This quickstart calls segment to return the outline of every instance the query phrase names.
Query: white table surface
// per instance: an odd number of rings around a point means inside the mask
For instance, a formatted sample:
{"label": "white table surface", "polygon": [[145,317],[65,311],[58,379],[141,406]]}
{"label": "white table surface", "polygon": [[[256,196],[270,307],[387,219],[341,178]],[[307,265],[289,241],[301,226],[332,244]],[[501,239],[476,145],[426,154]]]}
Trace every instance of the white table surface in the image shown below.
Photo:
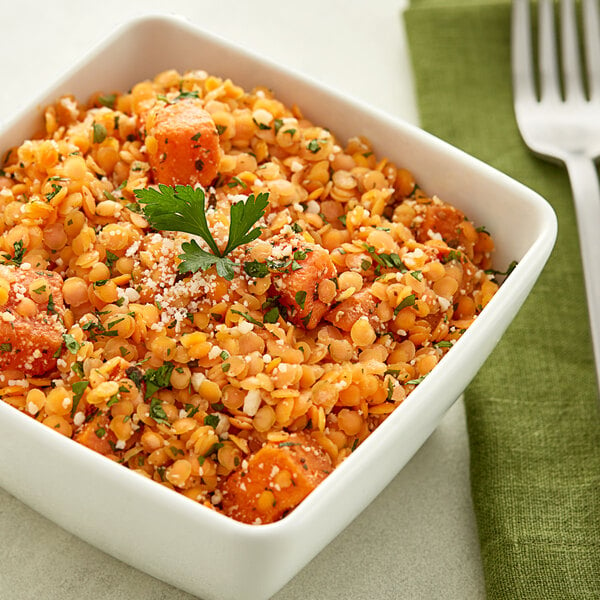
{"label": "white table surface", "polygon": [[[0,20],[0,125],[58,77],[74,61],[128,18],[149,12],[179,14],[206,29],[311,76],[399,117],[418,122],[401,12],[407,0],[304,0],[292,3],[281,0],[174,0],[167,2],[156,0],[54,0],[47,2],[24,0],[3,3]],[[478,542],[469,488],[468,449],[463,405],[459,400],[446,416],[437,430],[381,495],[341,534],[275,596],[274,600],[393,599],[477,599],[485,597]],[[0,489],[0,597],[4,600],[114,600],[192,600],[191,596],[121,563],[57,527]],[[10,457],[0,457],[0,467]]]}

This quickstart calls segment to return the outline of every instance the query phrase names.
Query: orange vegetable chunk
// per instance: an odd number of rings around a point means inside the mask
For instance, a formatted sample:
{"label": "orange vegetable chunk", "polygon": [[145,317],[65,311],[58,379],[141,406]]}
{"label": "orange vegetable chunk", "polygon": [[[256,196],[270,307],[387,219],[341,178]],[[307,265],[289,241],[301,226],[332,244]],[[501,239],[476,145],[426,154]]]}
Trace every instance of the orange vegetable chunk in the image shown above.
{"label": "orange vegetable chunk", "polygon": [[41,375],[56,367],[57,358],[53,355],[61,348],[63,341],[62,335],[64,330],[60,317],[64,311],[62,292],[62,278],[54,272],[29,269],[25,270],[11,265],[0,265],[0,362],[0,369],[15,369],[23,371],[26,375],[35,376]]}
{"label": "orange vegetable chunk", "polygon": [[325,319],[340,329],[349,332],[356,321],[365,315],[370,320],[376,309],[377,303],[377,299],[367,288],[356,293],[344,300],[337,306],[325,315]]}
{"label": "orange vegetable chunk", "polygon": [[219,136],[214,122],[209,113],[204,110],[198,100],[191,98],[177,101],[167,105],[159,104],[152,108],[146,118],[146,146],[150,165],[155,182],[171,186],[178,185],[210,185],[217,175],[220,159]]}
{"label": "orange vegetable chunk", "polygon": [[439,233],[449,246],[454,247],[458,246],[463,241],[460,226],[465,220],[465,215],[459,210],[449,205],[439,204],[430,204],[427,208],[422,222],[417,232],[417,241],[424,242],[430,239],[430,232],[434,232]]}
{"label": "orange vegetable chunk", "polygon": [[329,279],[336,276],[337,271],[328,251],[317,245],[307,244],[301,248],[306,254],[306,258],[296,260],[299,266],[298,270],[289,269],[282,274],[276,285],[278,291],[281,295],[280,302],[290,308],[289,318],[295,325],[308,329],[314,329],[321,320],[323,316],[329,309],[329,305],[319,299],[317,289],[320,282],[325,279]]}
{"label": "orange vegetable chunk", "polygon": [[109,429],[110,421],[107,415],[100,414],[95,416],[87,423],[83,427],[80,432],[74,436],[74,440],[103,455],[107,455],[113,451],[111,444],[115,444],[117,439],[114,433]]}
{"label": "orange vegetable chunk", "polygon": [[248,459],[246,466],[230,475],[223,487],[223,496],[222,507],[226,514],[243,522],[257,524],[271,523],[280,519],[296,507],[333,469],[328,454],[307,434],[292,434],[286,441],[277,443],[268,443]]}

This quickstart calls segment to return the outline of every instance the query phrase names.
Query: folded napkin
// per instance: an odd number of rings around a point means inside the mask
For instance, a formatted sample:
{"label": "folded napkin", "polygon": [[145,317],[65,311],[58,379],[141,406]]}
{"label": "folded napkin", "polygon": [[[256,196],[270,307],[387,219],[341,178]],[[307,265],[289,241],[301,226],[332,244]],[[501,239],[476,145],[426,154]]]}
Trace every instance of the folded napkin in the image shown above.
{"label": "folded napkin", "polygon": [[[600,419],[576,227],[568,179],[564,169],[535,158],[521,141],[513,115],[510,76],[510,2],[415,0],[405,13],[405,24],[413,63],[421,124],[425,129],[503,171],[541,194],[553,205],[559,220],[558,242],[548,264],[522,310],[465,395],[470,444],[472,492],[478,526],[488,598],[495,599],[600,599]],[[484,224],[493,234],[493,223]]]}

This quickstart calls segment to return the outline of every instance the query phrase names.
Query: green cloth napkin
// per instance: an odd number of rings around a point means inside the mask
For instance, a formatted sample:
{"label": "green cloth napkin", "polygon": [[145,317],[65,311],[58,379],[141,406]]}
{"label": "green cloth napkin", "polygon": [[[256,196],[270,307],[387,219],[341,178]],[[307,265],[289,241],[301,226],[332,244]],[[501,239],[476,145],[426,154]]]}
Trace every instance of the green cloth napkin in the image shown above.
{"label": "green cloth napkin", "polygon": [[[600,599],[600,419],[576,228],[569,184],[564,168],[536,159],[521,141],[513,115],[510,76],[510,2],[442,2],[438,0],[416,0],[405,13],[405,23],[413,64],[421,123],[425,129],[490,164],[540,193],[555,209],[559,222],[559,236],[553,255],[522,310],[465,395],[471,455],[472,493],[478,526],[488,598],[495,599]],[[493,222],[484,225],[493,233]]]}

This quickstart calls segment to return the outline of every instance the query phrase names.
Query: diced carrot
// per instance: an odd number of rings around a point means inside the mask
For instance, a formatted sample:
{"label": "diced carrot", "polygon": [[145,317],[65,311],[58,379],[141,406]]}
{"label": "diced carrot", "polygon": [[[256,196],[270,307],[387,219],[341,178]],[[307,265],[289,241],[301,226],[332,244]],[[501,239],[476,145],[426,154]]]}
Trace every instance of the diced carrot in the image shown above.
{"label": "diced carrot", "polygon": [[171,186],[178,185],[199,184],[207,187],[215,178],[219,169],[220,155],[219,136],[214,122],[209,113],[204,110],[199,100],[188,98],[165,105],[157,104],[146,117],[146,147],[155,182]]}
{"label": "diced carrot", "polygon": [[107,415],[102,414],[96,416],[83,426],[83,428],[72,438],[76,441],[101,454],[106,455],[114,451],[111,445],[116,443],[117,439],[114,433],[109,428],[110,421]]}
{"label": "diced carrot", "polygon": [[371,293],[369,289],[363,289],[344,300],[338,305],[327,313],[324,318],[340,329],[346,331],[350,331],[355,322],[365,315],[370,320],[375,313],[377,302],[377,298]]}
{"label": "diced carrot", "polygon": [[[0,279],[4,290],[8,292],[8,296],[3,298],[4,302],[0,307],[0,369],[18,369],[31,376],[41,375],[56,367],[56,355],[63,342],[62,334],[64,329],[60,321],[64,308],[62,292],[62,277],[52,271],[25,270],[9,265],[0,265]],[[37,280],[41,281],[34,291],[30,290],[30,284]]]}
{"label": "diced carrot", "polygon": [[[281,293],[280,302],[290,309],[289,319],[295,324],[306,329],[314,329],[328,310],[330,306],[318,298],[318,286],[321,281],[335,277],[337,272],[328,251],[317,245],[305,243],[298,248],[299,252],[307,257],[296,259],[297,267],[287,268],[276,283],[276,289]],[[298,251],[293,254],[298,257]]]}
{"label": "diced carrot", "polygon": [[427,206],[423,220],[417,232],[416,238],[420,242],[424,242],[430,239],[430,232],[434,232],[439,233],[449,246],[456,247],[461,243],[461,230],[459,226],[465,219],[465,215],[457,209],[449,205],[439,204],[431,204]]}
{"label": "diced carrot", "polygon": [[223,497],[222,506],[224,513],[245,523],[270,523],[280,519],[296,507],[332,470],[330,458],[311,436],[304,434],[292,434],[285,442],[275,443],[268,443],[248,459],[246,466],[230,475],[223,485]]}

